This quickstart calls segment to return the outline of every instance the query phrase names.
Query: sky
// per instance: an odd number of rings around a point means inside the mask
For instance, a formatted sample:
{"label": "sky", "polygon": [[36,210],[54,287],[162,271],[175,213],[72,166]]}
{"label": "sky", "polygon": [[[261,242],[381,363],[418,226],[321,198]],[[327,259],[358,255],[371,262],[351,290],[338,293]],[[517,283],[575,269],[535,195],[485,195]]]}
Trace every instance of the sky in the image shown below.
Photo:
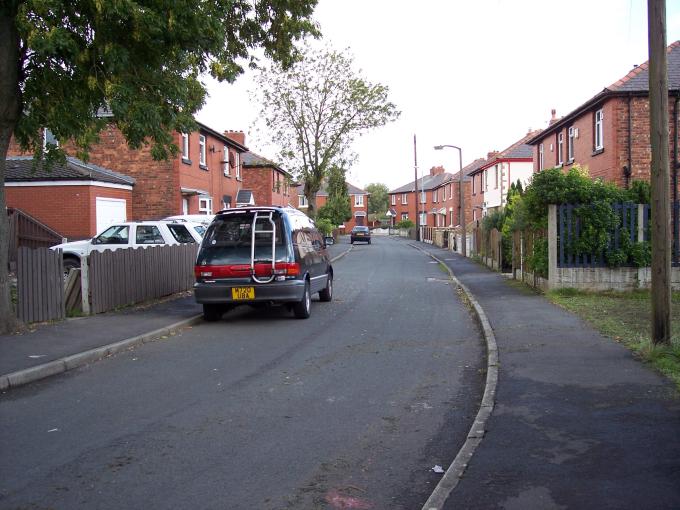
{"label": "sky", "polygon": [[[320,0],[314,15],[326,42],[336,49],[350,48],[359,74],[369,82],[385,84],[402,115],[397,121],[362,135],[353,146],[359,160],[348,170],[347,181],[362,188],[371,183],[383,183],[391,190],[414,180],[414,134],[417,139],[418,175],[428,174],[431,167],[441,165],[454,174],[458,169],[458,152],[452,149],[434,151],[434,145],[449,144],[461,147],[464,166],[494,150],[502,150],[519,140],[531,129],[545,129],[554,108],[558,117],[565,115],[648,59],[647,0],[422,0],[418,2],[399,0]],[[205,79],[209,94],[205,107],[196,115],[198,120],[216,130],[244,130],[247,146],[258,154],[275,160],[276,148],[256,136],[254,126],[260,108],[247,95],[253,84],[248,70],[233,85]],[[680,40],[680,0],[667,0],[667,43]]]}

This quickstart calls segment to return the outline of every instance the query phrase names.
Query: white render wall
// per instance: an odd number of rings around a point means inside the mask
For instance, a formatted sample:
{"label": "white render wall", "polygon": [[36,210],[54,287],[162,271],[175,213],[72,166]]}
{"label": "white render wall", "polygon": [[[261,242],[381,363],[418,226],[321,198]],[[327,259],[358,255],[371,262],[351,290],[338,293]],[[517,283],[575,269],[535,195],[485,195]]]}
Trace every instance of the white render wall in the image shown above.
{"label": "white render wall", "polygon": [[[485,187],[484,199],[486,203],[486,209],[503,206],[506,204],[507,195],[510,185],[520,179],[524,189],[530,181],[533,175],[533,162],[505,162],[500,162],[484,170],[483,182]],[[496,188],[496,171],[498,171],[498,188]]]}

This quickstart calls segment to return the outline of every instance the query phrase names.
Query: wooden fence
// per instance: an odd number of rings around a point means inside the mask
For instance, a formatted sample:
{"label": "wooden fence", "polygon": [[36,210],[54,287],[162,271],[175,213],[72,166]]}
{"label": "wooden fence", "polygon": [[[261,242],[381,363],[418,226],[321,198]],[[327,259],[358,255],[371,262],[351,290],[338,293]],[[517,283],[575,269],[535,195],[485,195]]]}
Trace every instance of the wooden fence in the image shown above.
{"label": "wooden fence", "polygon": [[64,238],[60,234],[31,216],[18,209],[8,207],[7,211],[9,223],[9,261],[10,271],[15,271],[17,262],[18,250],[20,247],[33,248],[49,247],[63,242]]}
{"label": "wooden fence", "polygon": [[150,300],[191,289],[194,282],[194,266],[198,248],[196,243],[181,245],[163,246],[133,249],[124,249],[90,253],[86,275],[83,280],[89,288],[90,306],[90,313],[102,313],[119,307]]}
{"label": "wooden fence", "polygon": [[53,251],[46,248],[33,249],[20,246],[17,251],[17,317],[25,323],[58,320],[65,318],[64,289],[61,251]]}
{"label": "wooden fence", "polygon": [[472,241],[473,254],[477,256],[483,260],[485,264],[494,269],[501,270],[503,262],[502,233],[496,229],[487,230],[477,223],[472,230],[473,242]]}

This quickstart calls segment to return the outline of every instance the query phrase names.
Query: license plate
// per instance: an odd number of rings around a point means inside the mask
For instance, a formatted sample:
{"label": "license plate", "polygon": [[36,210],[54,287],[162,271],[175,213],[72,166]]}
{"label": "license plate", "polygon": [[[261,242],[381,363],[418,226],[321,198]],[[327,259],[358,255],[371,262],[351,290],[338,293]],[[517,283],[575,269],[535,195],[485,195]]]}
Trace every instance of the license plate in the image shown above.
{"label": "license plate", "polygon": [[255,298],[254,287],[236,287],[231,289],[232,295],[232,300],[251,300]]}
{"label": "license plate", "polygon": [[364,233],[358,233],[355,235],[360,236],[364,236]]}

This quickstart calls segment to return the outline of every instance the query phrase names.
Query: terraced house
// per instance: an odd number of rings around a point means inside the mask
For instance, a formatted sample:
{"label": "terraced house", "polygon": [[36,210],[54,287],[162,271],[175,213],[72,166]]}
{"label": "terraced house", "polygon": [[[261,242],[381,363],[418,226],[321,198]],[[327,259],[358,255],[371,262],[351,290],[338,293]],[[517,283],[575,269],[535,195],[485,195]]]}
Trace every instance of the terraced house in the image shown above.
{"label": "terraced house", "polygon": [[[351,213],[351,219],[344,223],[344,230],[348,233],[355,225],[367,225],[368,209],[368,202],[370,193],[349,183],[347,183]],[[296,186],[297,203],[292,205],[305,212],[308,207],[307,200],[304,194],[304,184],[298,183]],[[328,197],[328,191],[323,183],[316,195],[316,204],[317,210],[327,203]]]}

